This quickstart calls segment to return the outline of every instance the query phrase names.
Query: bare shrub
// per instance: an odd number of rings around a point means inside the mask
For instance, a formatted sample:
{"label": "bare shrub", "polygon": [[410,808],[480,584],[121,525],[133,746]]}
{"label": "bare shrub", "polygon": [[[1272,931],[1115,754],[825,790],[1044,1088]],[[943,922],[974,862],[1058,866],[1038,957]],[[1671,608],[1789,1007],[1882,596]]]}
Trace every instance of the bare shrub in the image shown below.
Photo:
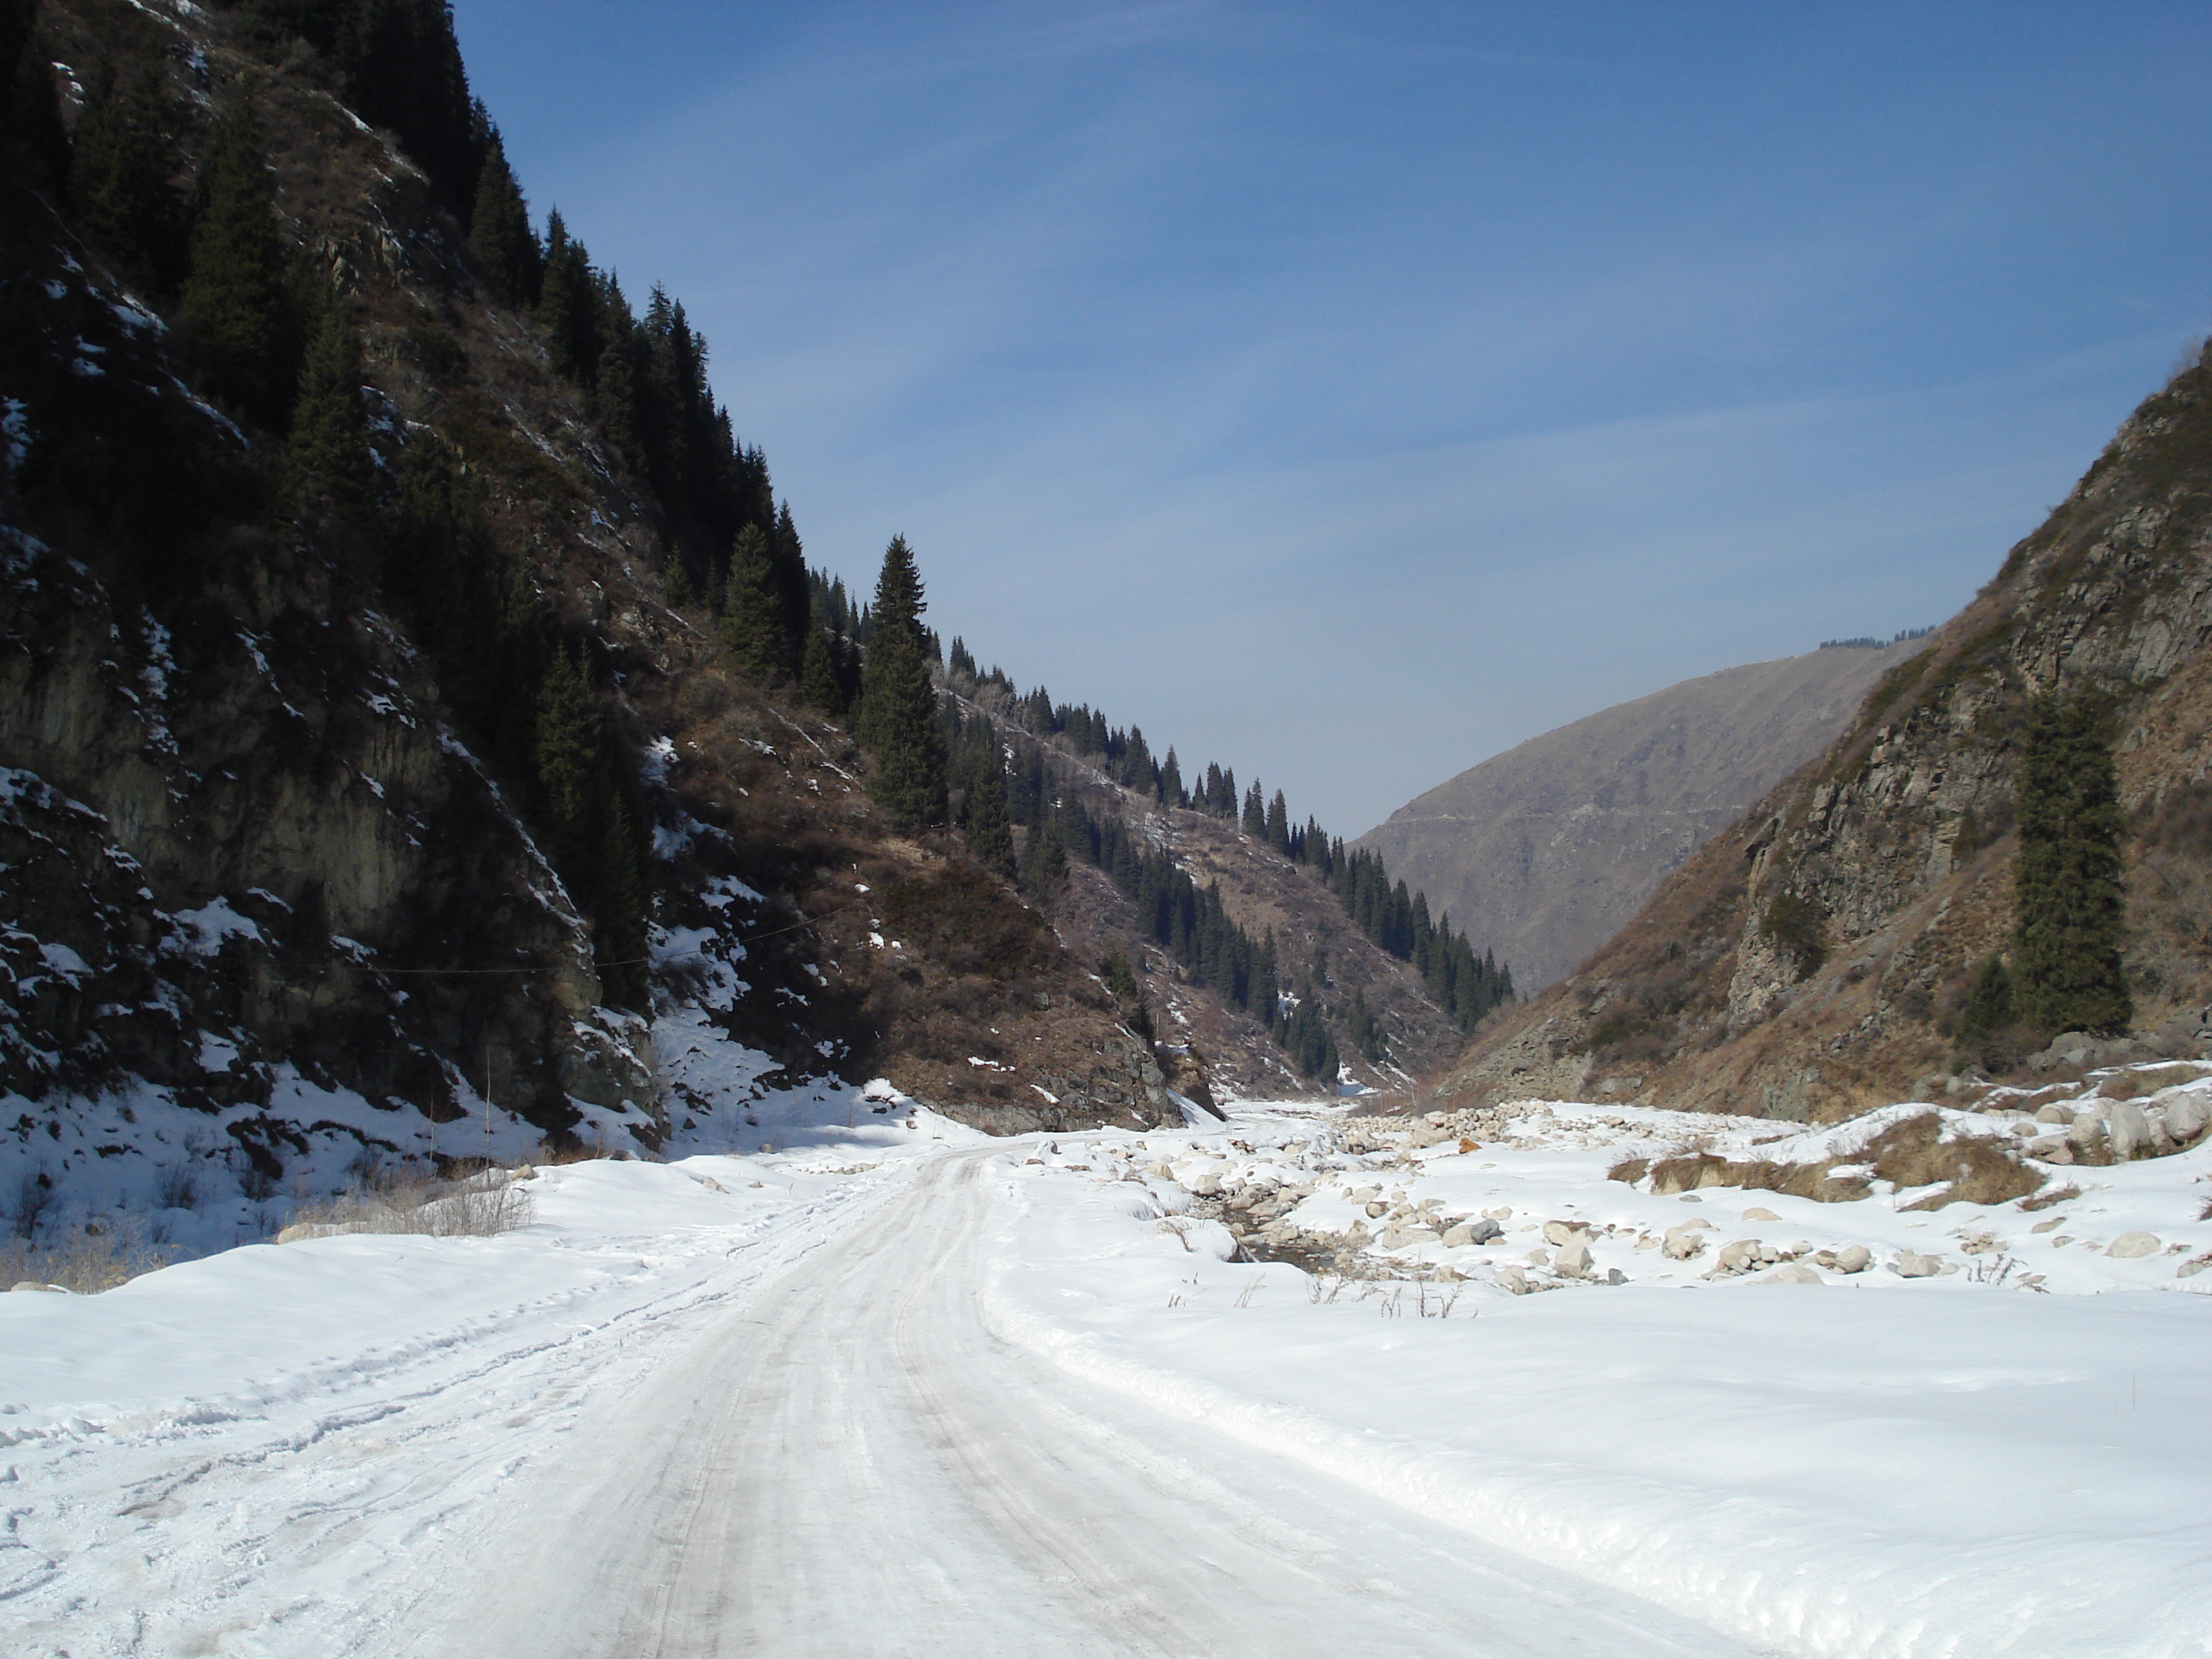
{"label": "bare shrub", "polygon": [[77,1294],[94,1294],[117,1287],[132,1279],[168,1265],[174,1256],[169,1249],[149,1239],[136,1218],[94,1220],[45,1243],[21,1238],[0,1243],[0,1280],[9,1285],[26,1281],[59,1286]]}
{"label": "bare shrub", "polygon": [[494,1169],[458,1182],[443,1182],[386,1170],[374,1171],[339,1195],[296,1208],[292,1224],[337,1234],[412,1235],[441,1237],[480,1237],[497,1235],[527,1224],[535,1212],[532,1195],[507,1182],[502,1172]]}

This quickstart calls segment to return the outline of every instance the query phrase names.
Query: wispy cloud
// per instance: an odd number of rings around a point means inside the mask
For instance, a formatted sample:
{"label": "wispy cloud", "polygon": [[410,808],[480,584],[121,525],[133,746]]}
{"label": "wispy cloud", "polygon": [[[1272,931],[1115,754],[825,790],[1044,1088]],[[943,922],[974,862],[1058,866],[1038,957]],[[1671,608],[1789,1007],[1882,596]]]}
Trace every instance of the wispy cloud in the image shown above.
{"label": "wispy cloud", "polygon": [[2183,64],[2212,39],[2201,20],[2045,12],[2000,41],[1906,7],[1832,15],[1753,9],[1343,7],[1194,4],[773,9],[722,74],[694,73],[581,142],[541,81],[489,88],[537,201],[560,200],[594,250],[633,283],[662,277],[712,338],[715,378],[746,438],[764,443],[815,556],[864,584],[892,530],[916,541],[939,623],[1014,673],[1267,780],[1349,834],[1488,751],[1678,677],[1947,615],[2068,485],[2203,313],[2212,230],[2176,207],[2212,179],[2212,123]]}

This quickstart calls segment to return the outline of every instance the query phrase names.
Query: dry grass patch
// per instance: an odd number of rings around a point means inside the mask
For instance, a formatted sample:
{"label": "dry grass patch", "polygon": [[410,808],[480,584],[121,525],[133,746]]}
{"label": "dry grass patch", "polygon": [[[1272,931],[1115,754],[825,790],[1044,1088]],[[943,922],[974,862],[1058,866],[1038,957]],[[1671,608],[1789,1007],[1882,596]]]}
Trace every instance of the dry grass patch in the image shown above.
{"label": "dry grass patch", "polygon": [[335,1197],[301,1206],[278,1241],[349,1234],[407,1235],[441,1237],[492,1237],[526,1224],[535,1213],[532,1196],[507,1181],[504,1172],[495,1169],[459,1181],[441,1181],[405,1174],[375,1173]]}

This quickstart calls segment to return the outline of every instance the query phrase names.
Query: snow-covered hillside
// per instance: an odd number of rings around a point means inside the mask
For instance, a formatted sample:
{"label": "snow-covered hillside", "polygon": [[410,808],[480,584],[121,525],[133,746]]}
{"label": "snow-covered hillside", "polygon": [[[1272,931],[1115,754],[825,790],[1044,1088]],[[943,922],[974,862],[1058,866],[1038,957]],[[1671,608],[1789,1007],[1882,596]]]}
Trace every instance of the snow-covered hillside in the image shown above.
{"label": "snow-covered hillside", "polygon": [[[1669,1195],[1608,1176],[1624,1158],[1678,1144],[1684,1123],[1618,1109],[1528,1105],[1482,1143],[1313,1109],[1243,1105],[1225,1129],[991,1141],[883,1090],[759,1102],[752,1146],[655,1163],[600,1160],[528,1172],[529,1224],[495,1237],[338,1237],[231,1250],[99,1295],[0,1297],[0,1579],[17,1651],[69,1655],[810,1652],[1333,1654],[1338,1652],[2200,1656],[2209,1651],[2211,1456],[2197,1432],[2212,1372],[2212,1275],[2197,1276],[2210,1151],[2068,1172],[2075,1196],[1912,1212],[1894,1191],[1837,1204],[1720,1187]],[[1219,1219],[1249,1194],[1278,1196],[1307,1241],[1381,1203],[1501,1229],[1403,1226],[1320,1273],[1246,1260]],[[1717,1152],[1773,1129],[1698,1119]]]}

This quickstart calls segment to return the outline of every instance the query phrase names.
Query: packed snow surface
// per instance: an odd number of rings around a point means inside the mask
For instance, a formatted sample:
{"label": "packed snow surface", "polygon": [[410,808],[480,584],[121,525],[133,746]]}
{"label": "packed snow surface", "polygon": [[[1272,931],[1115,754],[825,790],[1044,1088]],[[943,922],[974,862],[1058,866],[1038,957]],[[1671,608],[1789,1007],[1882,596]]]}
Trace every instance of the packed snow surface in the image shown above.
{"label": "packed snow surface", "polygon": [[[0,1294],[0,1591],[11,1653],[316,1655],[1310,1655],[2084,1656],[2201,1659],[2210,1654],[2212,1276],[2184,1271],[2212,1247],[2205,1150],[2069,1173],[2077,1192],[2044,1205],[1907,1210],[1894,1192],[1833,1205],[1720,1187],[1669,1197],[1607,1176],[1622,1155],[1682,1132],[1665,1114],[1560,1106],[1524,1115],[1498,1140],[1421,1146],[1330,1109],[1243,1105],[1212,1128],[986,1139],[882,1087],[763,1107],[757,1143],[655,1163],[600,1160],[529,1171],[530,1222],[497,1237],[338,1237],[228,1250],[94,1297]],[[1281,1193],[1298,1228],[1346,1230],[1380,1203],[1449,1223],[1490,1212],[1498,1238],[1446,1245],[1449,1228],[1404,1228],[1348,1277],[1243,1260],[1212,1208]],[[1692,1217],[1711,1243],[1687,1258],[1649,1245]],[[1721,1253],[1747,1238],[1777,1243],[1786,1277],[1755,1252]],[[1872,1264],[1852,1273],[1814,1265],[1856,1245]],[[1699,1120],[1707,1136],[1758,1138],[1750,1127]]]}

